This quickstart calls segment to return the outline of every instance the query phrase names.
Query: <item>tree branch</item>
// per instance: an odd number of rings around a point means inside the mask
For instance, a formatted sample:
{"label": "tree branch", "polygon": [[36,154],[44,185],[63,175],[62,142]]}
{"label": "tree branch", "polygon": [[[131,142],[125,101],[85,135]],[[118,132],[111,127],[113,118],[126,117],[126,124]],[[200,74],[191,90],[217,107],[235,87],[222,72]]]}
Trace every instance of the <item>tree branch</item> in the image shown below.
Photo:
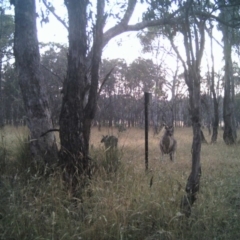
{"label": "tree branch", "polygon": [[40,137],[42,137],[51,132],[57,132],[55,131],[59,132],[61,130],[57,129],[53,128],[55,129],[51,129],[41,134]]}
{"label": "tree branch", "polygon": [[235,28],[239,28],[240,24],[240,21],[236,22],[238,23],[233,24],[229,22],[227,22],[222,19],[221,18],[214,15],[210,13],[206,12],[199,11],[195,11],[192,13],[196,15],[200,18],[204,18],[205,20],[208,19],[213,19],[220,23],[220,24],[224,25],[228,27]]}
{"label": "tree branch", "polygon": [[40,64],[40,65],[54,76],[58,78],[59,79],[61,83],[63,83],[63,79],[56,73],[52,71],[44,65],[42,64]]}
{"label": "tree branch", "polygon": [[115,67],[115,65],[106,75],[104,78],[102,83],[99,89],[98,94],[99,96],[102,90],[104,85],[108,79]]}
{"label": "tree branch", "polygon": [[210,28],[209,30],[206,26],[205,29],[209,36],[211,38],[221,47],[223,48],[223,46],[210,32]]}
{"label": "tree branch", "polygon": [[129,21],[132,15],[136,5],[137,1],[138,0],[128,0],[128,6],[123,18],[119,24],[120,26],[121,24],[124,25],[128,24]]}
{"label": "tree branch", "polygon": [[53,8],[50,7],[46,2],[46,0],[42,0],[44,5],[45,5],[45,6],[54,16],[61,24],[62,22],[62,24],[68,31],[68,27],[64,21],[65,20],[63,20],[57,15],[53,9]]}
{"label": "tree branch", "polygon": [[103,38],[103,43],[102,48],[114,37],[119,35],[122,33],[132,31],[138,31],[143,29],[147,27],[152,27],[159,26],[167,24],[176,24],[181,20],[184,18],[182,16],[175,18],[173,17],[181,10],[179,9],[171,14],[166,18],[164,18],[156,20],[143,21],[139,23],[132,25],[128,25],[128,23],[131,17],[136,4],[136,0],[129,0],[129,4],[131,4],[127,9],[125,14],[121,22],[117,25],[105,32]]}
{"label": "tree branch", "polygon": [[[127,24],[130,19],[133,10],[132,8],[135,7],[136,2],[135,4],[128,8],[122,20],[119,24],[108,30],[104,33],[103,39],[103,43],[102,48],[107,45],[107,44],[112,38],[117,36],[125,32],[134,31],[138,31],[143,29],[147,27],[151,27],[160,26],[167,24],[172,25],[177,24],[184,19],[184,16],[181,16],[175,17],[176,15],[182,9],[179,9],[174,12],[167,17],[165,18],[155,20],[143,21],[133,25],[129,25]],[[222,24],[230,27],[235,28],[239,27],[240,23],[232,24],[228,22],[223,21],[222,19],[210,13],[199,11],[193,11],[193,13],[192,14],[205,19],[213,19]],[[134,0],[133,0],[134,3],[136,1]],[[133,2],[131,0],[128,1]]]}

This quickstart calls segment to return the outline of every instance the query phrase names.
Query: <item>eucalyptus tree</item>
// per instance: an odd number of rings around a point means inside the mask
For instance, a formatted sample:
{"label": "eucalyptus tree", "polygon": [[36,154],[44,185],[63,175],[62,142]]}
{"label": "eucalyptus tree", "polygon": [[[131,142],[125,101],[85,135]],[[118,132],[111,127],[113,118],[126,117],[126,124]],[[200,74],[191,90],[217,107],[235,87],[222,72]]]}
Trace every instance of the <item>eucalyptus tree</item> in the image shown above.
{"label": "eucalyptus tree", "polygon": [[[193,132],[192,151],[192,166],[191,173],[187,181],[186,190],[187,194],[182,201],[182,207],[186,215],[189,216],[191,212],[191,205],[195,202],[197,193],[199,188],[201,173],[201,166],[200,162],[201,154],[201,103],[200,92],[201,76],[200,72],[201,62],[203,54],[205,42],[205,28],[206,18],[201,14],[196,14],[196,12],[203,13],[208,11],[208,1],[197,1],[188,0],[184,1],[175,1],[174,6],[175,6],[177,4],[180,10],[179,15],[183,16],[183,20],[172,26],[165,26],[159,30],[163,33],[170,42],[172,47],[182,64],[185,82],[188,88],[189,98],[189,108]],[[158,3],[152,7],[146,15],[147,18],[157,17],[165,14],[169,14],[169,11],[173,6],[169,4],[163,4],[159,1],[155,1]],[[177,37],[181,39],[182,37],[183,46],[177,46],[175,41]],[[180,47],[182,51],[179,50]]]}
{"label": "eucalyptus tree", "polygon": [[238,30],[233,28],[230,25],[236,24],[236,22],[240,22],[239,11],[240,3],[237,1],[224,1],[220,0],[218,3],[220,8],[220,12],[219,16],[224,23],[219,25],[220,30],[222,31],[223,37],[223,46],[225,66],[224,71],[224,94],[223,109],[224,129],[223,138],[226,144],[232,144],[236,143],[237,135],[235,117],[235,103],[234,97],[235,93],[234,86],[233,70],[232,61],[232,48],[234,44],[239,43],[239,37],[236,35],[240,33]]}
{"label": "eucalyptus tree", "polygon": [[[182,203],[186,214],[189,215],[190,211],[190,207],[196,199],[196,193],[198,192],[201,173],[200,159],[201,145],[201,116],[200,91],[201,81],[200,68],[205,42],[205,36],[206,22],[214,20],[220,22],[220,26],[224,31],[224,52],[226,64],[225,67],[225,108],[224,120],[228,126],[224,131],[224,141],[229,144],[234,143],[236,138],[234,126],[234,98],[234,90],[231,78],[232,74],[231,65],[231,50],[233,35],[231,31],[229,31],[229,27],[238,26],[239,20],[237,8],[239,5],[239,1],[196,1],[198,0],[174,1],[175,2],[153,0],[151,6],[145,16],[148,19],[156,19],[168,14],[173,9],[179,8],[179,15],[184,16],[184,20],[180,21],[176,24],[171,26],[167,25],[162,28],[156,28],[158,34],[164,34],[169,40],[174,50],[182,63],[183,67],[185,81],[188,88],[189,96],[190,112],[193,130],[192,157],[192,170],[186,186],[187,197],[183,199]],[[183,58],[183,49],[179,49],[174,40],[180,35],[182,36],[185,55]],[[220,16],[213,15],[219,12],[220,8]],[[235,10],[230,12],[230,7]],[[234,17],[230,18],[231,14]]]}
{"label": "eucalyptus tree", "polygon": [[233,71],[232,56],[232,47],[237,45],[239,48],[239,35],[240,17],[239,13],[240,9],[240,5],[239,1],[233,0],[227,1],[219,0],[218,3],[220,11],[219,18],[221,21],[219,24],[219,28],[222,32],[223,36],[223,48],[225,65],[224,72],[224,96],[223,109],[224,129],[223,138],[226,144],[230,145],[236,143],[237,136],[235,114],[235,102],[234,98],[235,94],[234,83]]}
{"label": "eucalyptus tree", "polygon": [[214,63],[215,65],[215,60],[213,50],[213,25],[211,21],[210,20],[209,25],[210,25],[208,30],[206,31],[209,33],[210,41],[210,47],[211,55],[210,53],[212,63],[211,70],[208,71],[207,76],[208,81],[211,95],[212,96],[213,106],[212,126],[212,130],[211,143],[216,143],[217,141],[218,134],[219,118],[219,105],[217,93],[215,89],[217,87],[215,86],[216,80],[215,82],[216,77],[215,68]]}
{"label": "eucalyptus tree", "polygon": [[36,19],[36,8],[34,0],[17,0],[11,1],[15,8],[15,24],[14,47],[14,52],[18,77],[23,99],[27,120],[27,125],[30,131],[30,150],[34,161],[40,165],[42,171],[47,165],[51,165],[55,163],[57,158],[57,147],[54,134],[50,133],[42,137],[39,137],[46,131],[53,128],[47,95],[46,94],[46,88],[40,64],[40,58],[37,34]]}

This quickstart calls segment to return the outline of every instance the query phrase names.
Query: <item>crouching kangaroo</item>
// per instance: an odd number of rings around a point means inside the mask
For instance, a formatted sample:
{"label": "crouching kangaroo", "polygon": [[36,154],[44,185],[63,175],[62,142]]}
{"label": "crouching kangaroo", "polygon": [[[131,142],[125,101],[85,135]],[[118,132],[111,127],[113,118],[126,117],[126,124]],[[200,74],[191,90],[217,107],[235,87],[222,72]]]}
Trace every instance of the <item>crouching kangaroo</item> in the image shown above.
{"label": "crouching kangaroo", "polygon": [[169,126],[165,125],[165,132],[160,141],[160,149],[162,156],[162,160],[164,154],[169,154],[170,156],[170,160],[173,161],[174,161],[174,157],[177,146],[177,142],[174,138],[173,135],[174,131],[173,126]]}
{"label": "crouching kangaroo", "polygon": [[105,147],[105,149],[116,149],[118,144],[118,138],[114,136],[110,136],[106,135],[105,137],[104,135],[101,141],[101,143],[104,143]]}

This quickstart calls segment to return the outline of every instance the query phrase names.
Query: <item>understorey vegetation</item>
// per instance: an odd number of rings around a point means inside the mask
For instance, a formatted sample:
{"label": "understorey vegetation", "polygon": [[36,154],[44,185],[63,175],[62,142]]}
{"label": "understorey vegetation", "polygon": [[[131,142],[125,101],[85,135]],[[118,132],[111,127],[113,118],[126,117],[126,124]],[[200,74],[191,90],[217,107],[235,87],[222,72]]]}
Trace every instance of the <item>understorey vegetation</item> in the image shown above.
{"label": "understorey vegetation", "polygon": [[[192,128],[175,128],[174,136],[178,142],[178,147],[174,163],[168,160],[160,161],[161,157],[159,146],[159,141],[163,133],[164,129],[158,134],[149,134],[149,171],[145,173],[144,156],[144,133],[142,129],[131,128],[121,132],[114,128],[106,128],[102,127],[101,131],[94,127],[91,132],[90,145],[90,154],[93,174],[90,182],[83,188],[78,188],[74,198],[62,179],[61,168],[47,177],[38,173],[39,166],[34,165],[29,154],[29,147],[27,143],[28,130],[22,127],[16,128],[5,126],[0,133],[0,162],[1,168],[0,191],[0,239],[99,239],[143,239],[147,240],[166,239],[239,239],[240,203],[239,180],[240,166],[239,158],[240,150],[237,145],[227,146],[222,139],[213,145],[207,144],[202,145],[202,173],[200,188],[197,198],[197,204],[193,205],[189,219],[181,212],[180,203],[185,193],[185,183],[191,169],[191,154]],[[118,137],[118,148],[115,153],[119,162],[117,170],[108,167],[108,155],[104,146],[101,142],[102,135],[113,135]],[[212,139],[205,128],[203,132],[208,142]]]}

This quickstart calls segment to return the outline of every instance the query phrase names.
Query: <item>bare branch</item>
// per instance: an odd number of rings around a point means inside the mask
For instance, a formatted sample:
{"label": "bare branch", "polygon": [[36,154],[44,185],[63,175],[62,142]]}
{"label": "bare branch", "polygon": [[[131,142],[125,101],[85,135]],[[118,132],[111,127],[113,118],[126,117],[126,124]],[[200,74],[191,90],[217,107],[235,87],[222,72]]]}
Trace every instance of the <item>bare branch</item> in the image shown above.
{"label": "bare branch", "polygon": [[98,94],[99,96],[102,90],[104,85],[108,79],[115,67],[115,65],[106,75],[104,78],[102,83],[99,89]]}
{"label": "bare branch", "polygon": [[205,28],[205,29],[209,36],[211,38],[221,47],[223,48],[223,46],[210,32],[211,30],[206,27]]}
{"label": "bare branch", "polygon": [[101,61],[102,47],[101,49],[102,44],[103,34],[103,30],[105,23],[106,18],[105,18],[104,14],[105,6],[105,1],[101,0],[97,0],[97,9],[96,24],[94,28],[93,37],[93,42],[92,53],[91,58],[92,56],[90,68],[91,70],[91,82],[89,91],[89,95],[88,102],[85,108],[86,110],[85,114],[91,119],[90,115],[94,115],[95,108],[97,99],[98,83],[99,65]]}
{"label": "bare branch", "polygon": [[52,71],[44,65],[42,64],[40,64],[40,65],[54,76],[58,78],[59,79],[61,83],[63,83],[63,79],[56,73]]}
{"label": "bare branch", "polygon": [[68,27],[64,21],[64,20],[59,17],[55,12],[46,2],[46,0],[42,0],[44,5],[45,5],[45,6],[54,16],[61,24],[62,22],[62,24],[68,31]]}
{"label": "bare branch", "polygon": [[184,68],[185,71],[187,68],[186,64],[179,51],[178,50],[177,46],[174,44],[173,39],[170,39],[170,42],[173,49],[177,55],[182,64]]}
{"label": "bare branch", "polygon": [[59,132],[61,130],[57,129],[53,128],[55,129],[51,129],[41,134],[40,137],[42,137],[51,132],[57,132],[55,131]]}

